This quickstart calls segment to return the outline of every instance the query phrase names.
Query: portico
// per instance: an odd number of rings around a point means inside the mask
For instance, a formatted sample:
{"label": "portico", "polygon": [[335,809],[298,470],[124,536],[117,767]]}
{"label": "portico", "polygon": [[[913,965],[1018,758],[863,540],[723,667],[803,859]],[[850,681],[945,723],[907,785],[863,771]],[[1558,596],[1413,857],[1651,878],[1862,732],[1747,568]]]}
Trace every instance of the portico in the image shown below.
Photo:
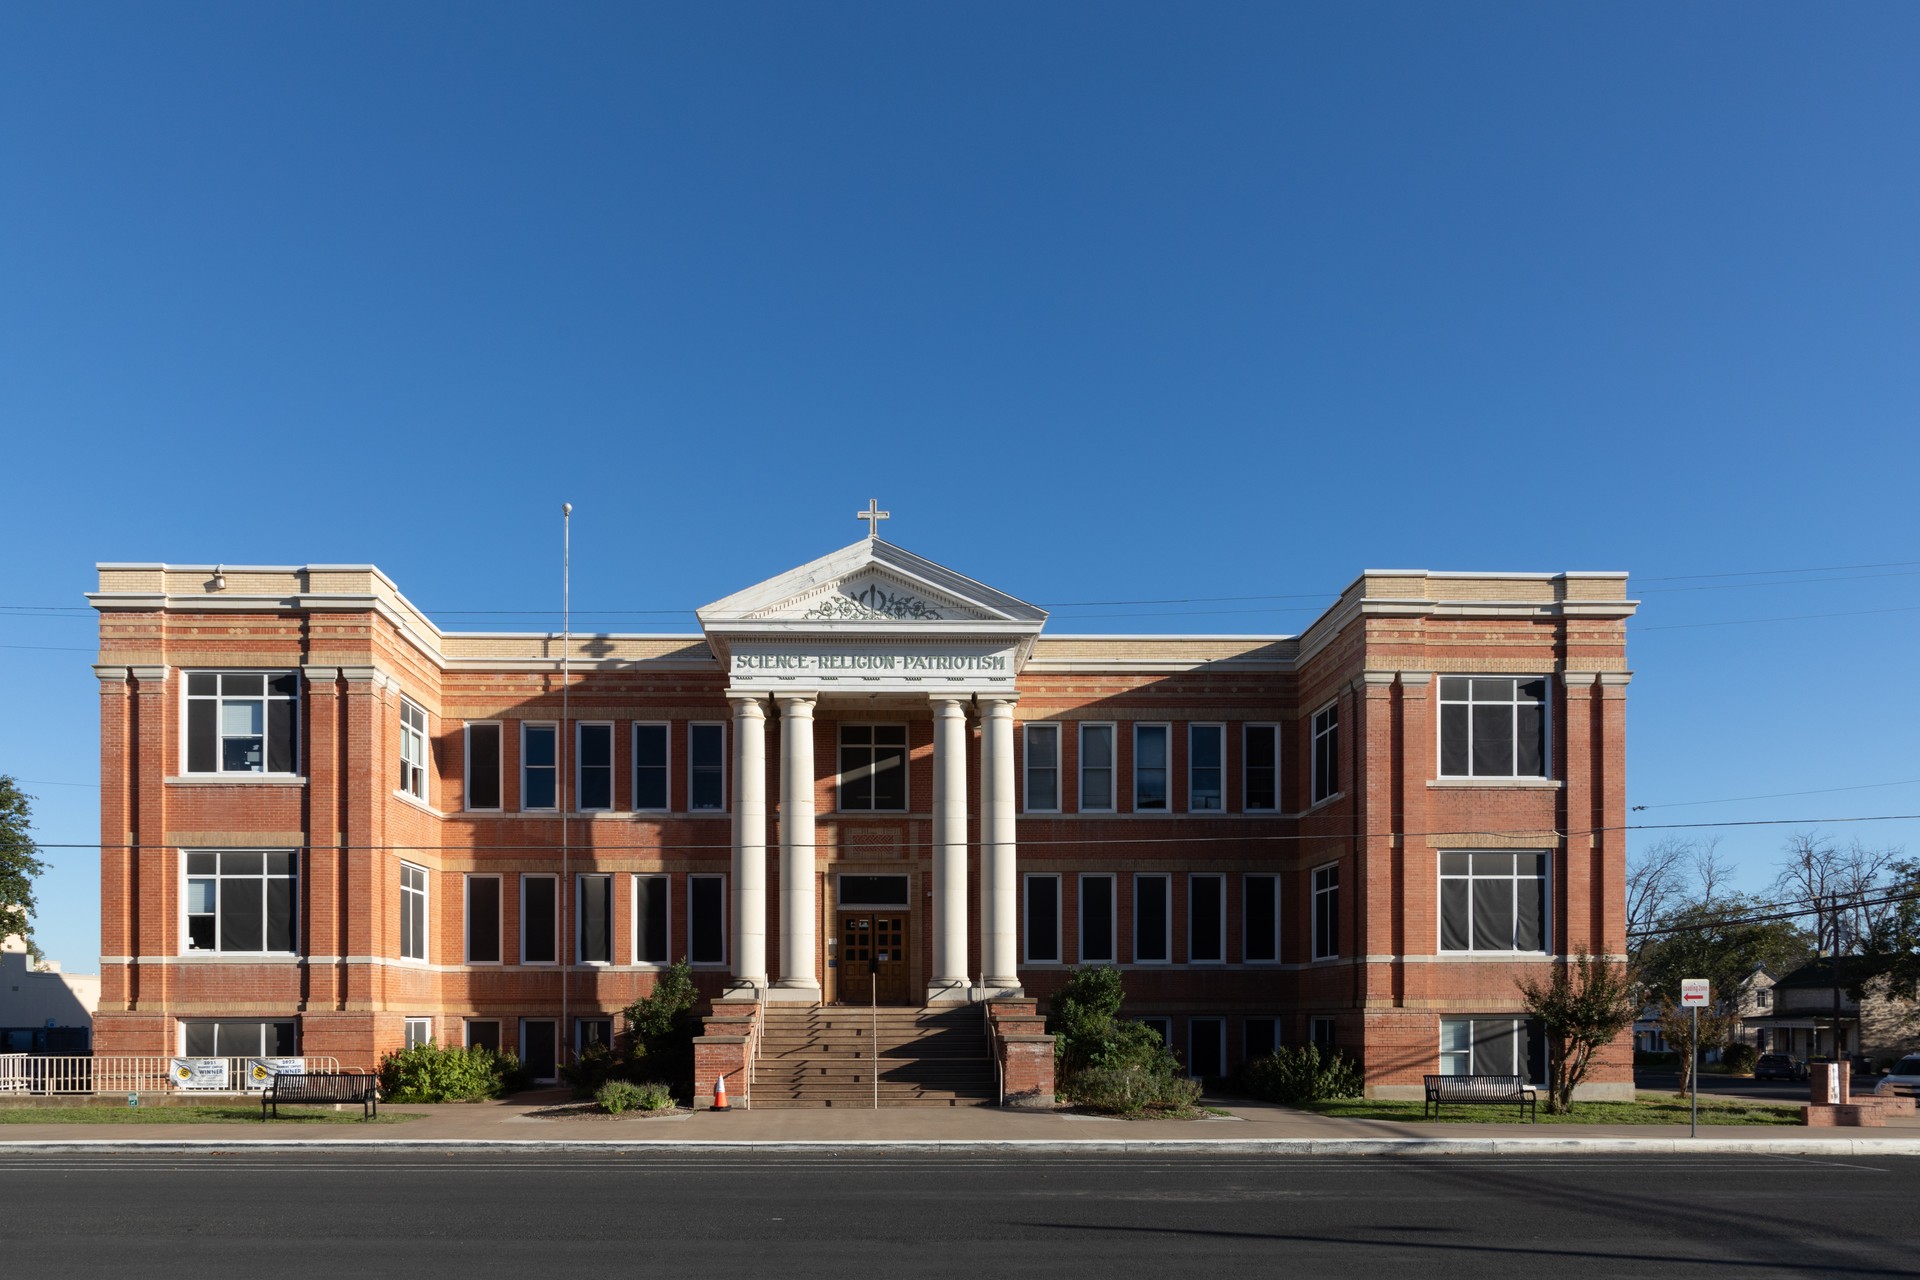
{"label": "portico", "polygon": [[[879,836],[917,826],[925,839],[896,838],[897,854],[930,850],[921,918],[929,936],[924,993],[928,1003],[963,1001],[980,994],[1018,994],[1016,799],[1013,725],[1017,678],[1046,619],[1045,612],[872,537],[698,611],[709,644],[727,674],[733,733],[732,935],[736,995],[776,1002],[819,1002],[825,974],[835,963],[832,926],[822,947],[822,875],[834,860],[818,834],[822,798],[839,822],[883,814],[906,821],[874,825]],[[906,796],[911,758],[902,732],[897,745],[842,732],[824,777],[816,757],[823,731],[866,719],[932,723],[930,814]],[[769,823],[776,818],[778,835],[778,971],[767,966]],[[769,813],[768,736],[778,720],[778,812]],[[969,827],[978,818],[978,910],[970,888],[973,871]],[[978,764],[978,810],[970,804],[970,764]],[[969,962],[974,939],[979,941],[977,965]]]}

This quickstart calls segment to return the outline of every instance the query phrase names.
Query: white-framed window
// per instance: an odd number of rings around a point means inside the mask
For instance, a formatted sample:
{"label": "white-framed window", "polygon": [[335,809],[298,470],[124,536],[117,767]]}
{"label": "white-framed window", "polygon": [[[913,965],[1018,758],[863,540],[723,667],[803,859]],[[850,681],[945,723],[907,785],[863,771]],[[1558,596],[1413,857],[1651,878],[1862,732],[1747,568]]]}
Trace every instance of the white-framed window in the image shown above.
{"label": "white-framed window", "polygon": [[425,710],[403,696],[400,709],[400,791],[425,803],[429,800],[429,783],[430,761],[428,745],[428,719]]}
{"label": "white-framed window", "polygon": [[1164,1016],[1144,1016],[1136,1019],[1137,1022],[1154,1030],[1164,1045],[1171,1049],[1173,1042],[1172,1019]]}
{"label": "white-framed window", "polygon": [[409,1049],[432,1043],[434,1038],[433,1033],[433,1023],[431,1017],[409,1017],[404,1020],[404,1046]]}
{"label": "white-framed window", "polygon": [[559,1025],[557,1020],[549,1018],[521,1018],[520,1023],[520,1061],[535,1083],[555,1083],[558,1078],[559,1054]]}
{"label": "white-framed window", "polygon": [[501,960],[501,877],[496,874],[467,874],[465,878],[465,961],[470,964],[498,964]]}
{"label": "white-framed window", "polygon": [[560,958],[558,947],[558,876],[544,874],[523,874],[520,878],[520,916],[521,964],[557,964]]}
{"label": "white-framed window", "polygon": [[575,1019],[575,1051],[579,1054],[596,1045],[611,1049],[613,1040],[613,1018],[602,1016],[589,1016]]}
{"label": "white-framed window", "polygon": [[1079,810],[1083,812],[1112,812],[1115,808],[1114,788],[1115,726],[1110,723],[1080,723],[1079,731]]}
{"label": "white-framed window", "polygon": [[609,874],[581,874],[576,879],[576,915],[577,961],[582,964],[611,964],[613,960],[613,877]]}
{"label": "white-framed window", "polygon": [[585,722],[576,724],[576,808],[581,811],[611,811],[614,806],[614,775],[613,724],[609,722]]}
{"label": "white-framed window", "polygon": [[1194,873],[1189,875],[1188,909],[1188,962],[1195,964],[1211,964],[1224,963],[1226,959],[1226,907],[1225,876],[1213,873]]}
{"label": "white-framed window", "polygon": [[426,962],[429,957],[428,927],[429,877],[425,868],[406,862],[400,862],[401,911],[400,916],[400,958]]}
{"label": "white-framed window", "polygon": [[1279,765],[1280,755],[1281,726],[1273,723],[1250,723],[1243,726],[1243,810],[1247,812],[1278,812],[1281,808],[1280,773]]}
{"label": "white-framed window", "polygon": [[722,812],[726,810],[726,725],[722,722],[692,723],[688,725],[688,808],[690,812]]}
{"label": "white-framed window", "polygon": [[1280,878],[1277,874],[1251,873],[1243,877],[1243,956],[1246,963],[1277,963],[1280,959],[1281,929]]}
{"label": "white-framed window", "polygon": [[287,1057],[298,1056],[298,1025],[296,1020],[210,1019],[182,1020],[182,1049],[188,1057],[251,1057],[256,1056]]}
{"label": "white-framed window", "polygon": [[1337,1047],[1337,1020],[1330,1016],[1315,1016],[1308,1019],[1308,1029],[1309,1043],[1324,1051],[1331,1051]]}
{"label": "white-framed window", "polygon": [[1136,873],[1133,878],[1133,961],[1137,964],[1166,964],[1171,962],[1171,877],[1163,873]]}
{"label": "white-framed window", "polygon": [[1251,1016],[1245,1019],[1243,1026],[1243,1045],[1244,1061],[1251,1063],[1272,1055],[1279,1048],[1278,1019],[1272,1016]]}
{"label": "white-framed window", "polygon": [[1335,862],[1314,868],[1312,872],[1313,916],[1313,956],[1315,960],[1331,958],[1339,956],[1339,864]]}
{"label": "white-framed window", "polygon": [[1328,799],[1339,792],[1339,706],[1336,700],[1314,714],[1311,724],[1312,752],[1311,801],[1316,804]]}
{"label": "white-framed window", "polygon": [[1484,851],[1450,852],[1440,853],[1440,942],[1442,951],[1546,952],[1548,937],[1547,855],[1543,852]]}
{"label": "white-framed window", "polygon": [[1115,964],[1115,877],[1110,873],[1082,873],[1078,882],[1078,931],[1080,963]]}
{"label": "white-framed window", "polygon": [[664,812],[670,810],[670,726],[663,722],[644,722],[633,725],[634,745],[634,774],[633,809],[640,812]]}
{"label": "white-framed window", "polygon": [[1541,677],[1442,676],[1440,680],[1439,769],[1441,777],[1549,777],[1549,679]]}
{"label": "white-framed window", "polygon": [[483,1048],[496,1052],[501,1048],[501,1025],[499,1019],[465,1019],[464,1024],[465,1045],[470,1048]]}
{"label": "white-framed window", "polygon": [[1225,726],[1221,724],[1190,724],[1188,759],[1188,811],[1193,812],[1225,812]]}
{"label": "white-framed window", "polygon": [[497,722],[468,722],[465,727],[465,808],[471,811],[498,811],[501,807],[501,724]]}
{"label": "white-framed window", "polygon": [[634,876],[634,962],[643,965],[668,965],[671,960],[671,933],[670,877],[664,874],[639,874]]}
{"label": "white-framed window", "polygon": [[1544,1027],[1536,1021],[1508,1014],[1462,1018],[1440,1019],[1439,1073],[1445,1075],[1523,1075],[1529,1084],[1543,1087],[1546,1082],[1548,1056]]}
{"label": "white-framed window", "polygon": [[1056,812],[1060,811],[1059,775],[1060,757],[1059,753],[1060,731],[1058,724],[1031,723],[1024,726],[1024,809],[1028,812]]}
{"label": "white-framed window", "polygon": [[1060,931],[1060,876],[1056,873],[1027,873],[1024,877],[1024,958],[1027,963],[1058,964],[1062,959]]}
{"label": "white-framed window", "polygon": [[723,874],[689,874],[687,879],[688,914],[687,953],[691,964],[721,966],[727,963],[726,879]]}
{"label": "white-framed window", "polygon": [[843,811],[904,811],[908,808],[907,729],[904,724],[872,724],[842,723],[839,727],[839,778],[837,808]]}
{"label": "white-framed window", "polygon": [[1197,1079],[1216,1079],[1225,1076],[1225,1019],[1217,1017],[1194,1017],[1188,1019],[1188,1076]]}
{"label": "white-framed window", "polygon": [[188,671],[184,682],[186,774],[250,774],[295,775],[298,770],[299,673],[295,671]]}
{"label": "white-framed window", "polygon": [[1163,724],[1135,724],[1133,734],[1133,807],[1136,812],[1167,812],[1170,808],[1170,726]]}
{"label": "white-framed window", "polygon": [[558,806],[558,761],[557,754],[558,726],[551,722],[523,722],[521,726],[521,810],[526,811],[556,810]]}
{"label": "white-framed window", "polygon": [[184,951],[235,954],[283,954],[297,951],[297,854],[288,850],[185,851],[182,856],[185,882],[183,931]]}

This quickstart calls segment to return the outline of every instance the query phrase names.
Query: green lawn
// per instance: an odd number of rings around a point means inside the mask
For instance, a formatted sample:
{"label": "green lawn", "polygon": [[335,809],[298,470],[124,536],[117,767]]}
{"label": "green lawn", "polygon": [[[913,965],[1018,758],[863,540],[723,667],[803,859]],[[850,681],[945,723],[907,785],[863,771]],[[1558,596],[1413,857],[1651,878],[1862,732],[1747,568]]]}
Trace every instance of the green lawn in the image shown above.
{"label": "green lawn", "polygon": [[[1574,1103],[1570,1116],[1549,1115],[1543,1098],[1538,1110],[1540,1124],[1591,1124],[1686,1125],[1689,1119],[1689,1103],[1670,1094],[1642,1093],[1633,1101],[1594,1101]],[[1796,1105],[1702,1098],[1699,1105],[1699,1122],[1703,1125],[1799,1125],[1802,1115]],[[1423,1103],[1416,1101],[1365,1099],[1338,1099],[1304,1105],[1301,1109],[1337,1117],[1402,1122],[1422,1122]],[[1517,1107],[1454,1104],[1443,1107],[1439,1123],[1514,1123],[1527,1119]]]}
{"label": "green lawn", "polygon": [[[261,1124],[259,1104],[128,1107],[122,1103],[51,1107],[25,1106],[0,1106],[0,1124],[163,1124],[246,1123],[269,1129],[274,1124],[313,1124],[362,1123],[361,1110],[337,1111],[315,1107],[281,1105],[277,1120]],[[419,1118],[422,1113],[381,1111],[371,1123],[400,1123]]]}

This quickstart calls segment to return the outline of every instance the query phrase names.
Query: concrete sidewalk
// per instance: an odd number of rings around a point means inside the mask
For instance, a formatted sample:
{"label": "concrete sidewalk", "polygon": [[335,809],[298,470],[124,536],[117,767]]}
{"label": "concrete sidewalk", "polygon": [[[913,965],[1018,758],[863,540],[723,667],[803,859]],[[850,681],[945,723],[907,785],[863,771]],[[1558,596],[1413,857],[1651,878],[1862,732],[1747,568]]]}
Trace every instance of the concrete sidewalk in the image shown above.
{"label": "concrete sidewalk", "polygon": [[1783,1154],[1920,1154],[1920,1120],[1899,1121],[1885,1128],[1844,1130],[1774,1126],[1702,1126],[1698,1139],[1689,1139],[1685,1125],[1538,1125],[1525,1123],[1395,1122],[1327,1117],[1239,1099],[1209,1100],[1231,1115],[1194,1121],[1129,1121],[1056,1112],[1037,1113],[988,1107],[786,1110],[678,1113],[672,1116],[551,1118],[535,1114],[566,1102],[558,1095],[476,1104],[388,1105],[388,1111],[417,1113],[421,1118],[398,1124],[7,1124],[0,1127],[0,1149],[134,1147],[552,1147],[688,1150],[896,1146],[950,1150],[1135,1151],[1289,1154],[1442,1154],[1546,1152],[1738,1151]]}

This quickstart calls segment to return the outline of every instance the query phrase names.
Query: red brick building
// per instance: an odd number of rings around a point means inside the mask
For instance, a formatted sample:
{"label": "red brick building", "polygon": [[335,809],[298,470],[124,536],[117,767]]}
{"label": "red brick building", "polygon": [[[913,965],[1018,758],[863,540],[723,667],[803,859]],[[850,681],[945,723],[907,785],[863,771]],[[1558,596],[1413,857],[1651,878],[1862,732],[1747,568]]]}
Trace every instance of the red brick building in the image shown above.
{"label": "red brick building", "polygon": [[[1196,1074],[1217,1075],[1277,1044],[1319,1039],[1358,1057],[1374,1094],[1409,1095],[1428,1071],[1541,1072],[1513,982],[1576,950],[1623,953],[1625,575],[1365,572],[1300,636],[1048,636],[1044,611],[872,538],[701,609],[697,636],[444,632],[372,566],[262,568],[100,565],[103,867],[100,1053],[327,1054],[358,1068],[414,1038],[515,1047],[540,1073],[598,1036],[671,959],[688,956],[704,991],[755,1005],[932,1004],[1056,991],[1076,963],[1118,964],[1134,1015],[1155,1022]],[[1626,1044],[1600,1062],[1589,1093],[1630,1090]]]}

